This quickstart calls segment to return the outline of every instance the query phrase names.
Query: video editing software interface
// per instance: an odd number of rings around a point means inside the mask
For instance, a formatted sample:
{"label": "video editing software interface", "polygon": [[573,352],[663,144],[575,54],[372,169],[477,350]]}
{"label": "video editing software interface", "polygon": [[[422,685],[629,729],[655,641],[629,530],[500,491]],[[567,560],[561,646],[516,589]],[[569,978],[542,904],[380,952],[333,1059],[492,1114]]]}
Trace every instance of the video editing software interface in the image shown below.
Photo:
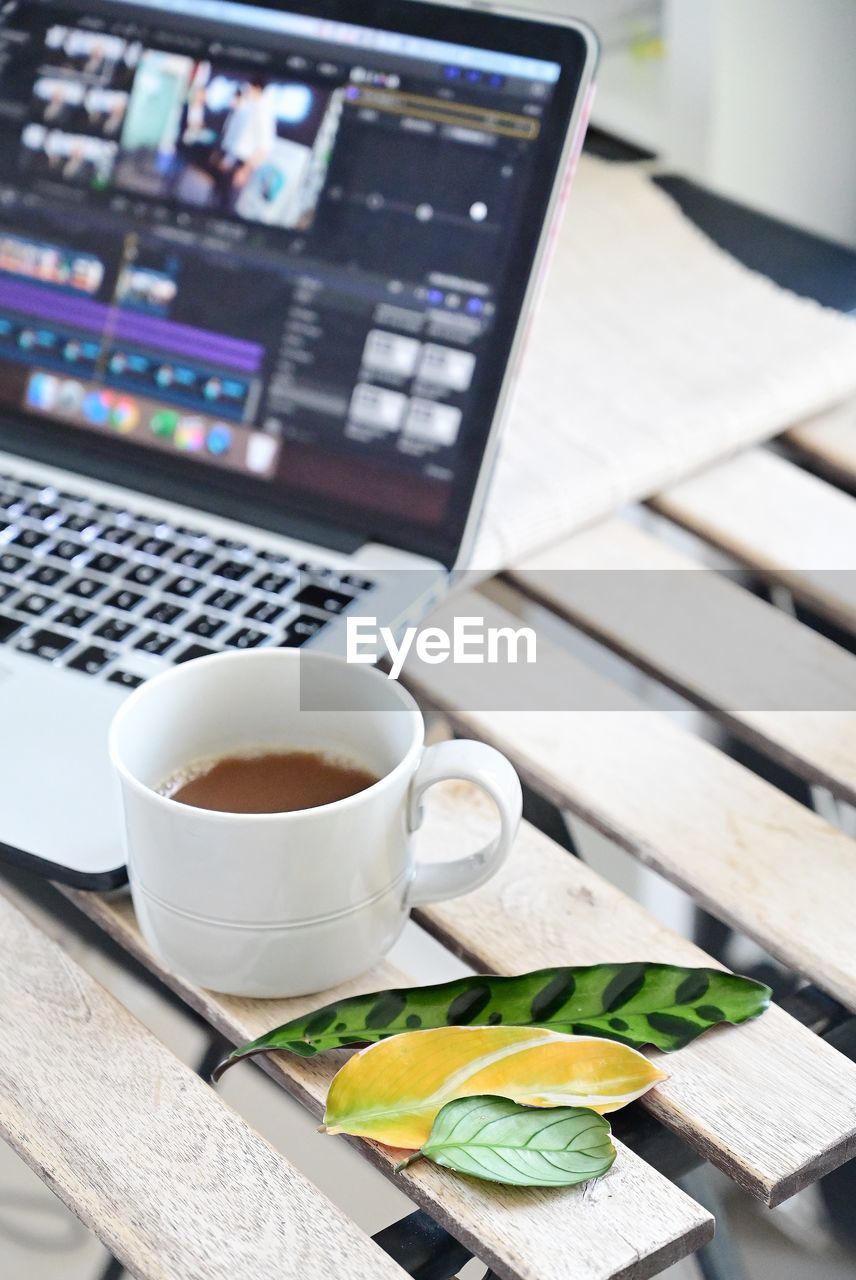
{"label": "video editing software interface", "polygon": [[0,32],[0,402],[59,424],[116,437],[208,466],[437,526],[444,520],[488,370],[486,356],[526,203],[542,127],[561,72],[556,63],[220,0],[9,2],[3,5]]}

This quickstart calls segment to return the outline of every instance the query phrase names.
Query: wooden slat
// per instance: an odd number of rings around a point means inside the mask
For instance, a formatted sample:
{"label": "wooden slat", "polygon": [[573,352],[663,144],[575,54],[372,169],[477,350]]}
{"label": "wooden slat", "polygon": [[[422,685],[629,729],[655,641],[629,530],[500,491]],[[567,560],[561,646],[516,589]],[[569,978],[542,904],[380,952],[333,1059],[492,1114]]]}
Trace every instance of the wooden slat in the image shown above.
{"label": "wooden slat", "polygon": [[784,440],[807,456],[821,469],[829,473],[831,477],[851,485],[856,483],[856,397],[836,408],[802,423],[785,433]]}
{"label": "wooden slat", "polygon": [[[503,1188],[457,1177],[423,1161],[393,1176],[394,1156],[374,1143],[359,1142],[362,1151],[407,1194],[507,1280],[635,1280],[653,1275],[699,1247],[712,1237],[713,1221],[706,1211],[619,1143],[619,1156],[608,1174],[585,1187],[557,1190]],[[333,997],[333,993],[296,1000],[256,1000],[216,995],[188,983],[166,971],[141,938],[129,900],[64,890],[74,902],[234,1043],[243,1043]],[[322,1113],[329,1081],[347,1055],[331,1052],[310,1061],[282,1053],[258,1060],[278,1082],[319,1117]],[[414,979],[387,964],[338,991],[342,996],[375,988],[413,984]]]}
{"label": "wooden slat", "polygon": [[[774,1005],[762,1018],[742,1027],[716,1029],[675,1055],[659,1055],[660,1063],[672,1076],[644,1100],[649,1110],[752,1193],[776,1205],[856,1153],[856,1066]],[[420,917],[428,929],[480,970],[513,973],[549,965],[648,960],[687,965],[713,965],[714,961],[532,827],[524,825],[514,853],[497,876],[474,895],[428,908]],[[423,838],[433,851],[450,853],[465,839],[470,848],[481,842],[494,819],[489,802],[453,787],[431,807],[432,826]]]}
{"label": "wooden slat", "polygon": [[256,1280],[263,1276],[393,1280],[406,1274],[333,1205],[39,929],[0,894],[0,1131],[31,1167],[98,1236],[133,1275],[149,1280]]}
{"label": "wooden slat", "polygon": [[[418,691],[446,714],[459,730],[487,740],[505,752],[534,788],[579,815],[687,891],[707,909],[753,938],[794,970],[809,977],[851,1007],[856,1008],[856,951],[853,946],[852,897],[856,844],[826,822],[661,713],[646,709],[641,702],[540,636],[535,666],[517,665],[510,695],[523,710],[473,712],[473,668],[450,664],[420,669]],[[454,615],[483,617],[489,626],[517,626],[517,620],[482,596],[459,596],[432,615],[431,623],[451,630]],[[561,711],[575,705],[596,709]]]}
{"label": "wooden slat", "polygon": [[790,588],[799,598],[846,629],[856,628],[856,500],[825,481],[807,473],[769,451],[758,449],[749,451],[658,494],[651,504],[659,511],[733,555],[740,562],[764,571],[770,578]]}
{"label": "wooden slat", "polygon": [[511,575],[518,586],[727,724],[735,733],[811,782],[823,784],[841,798],[856,804],[856,658],[806,626],[641,529],[615,519],[592,528],[533,558]]}
{"label": "wooden slat", "polygon": [[[645,1099],[645,1104],[751,1192],[772,1204],[786,1198],[850,1156],[856,1131],[856,1067],[777,1008],[749,1027],[717,1030],[667,1062],[673,1078]],[[513,853],[500,875],[474,895],[429,909],[421,918],[428,928],[480,970],[511,973],[552,964],[648,959],[687,964],[713,964],[709,958],[525,823]],[[461,783],[432,793],[429,826],[420,837],[424,856],[439,857],[479,842],[493,814],[481,795]],[[170,984],[222,1030],[236,1040],[250,1038],[293,1015],[294,1003],[244,1001],[208,995],[169,977]],[[149,966],[160,973],[158,963],[139,938],[128,905],[78,893],[73,899]],[[276,1065],[283,1083],[318,1109],[327,1077],[314,1075],[324,1063],[310,1065],[282,1056]],[[359,991],[413,981],[387,967],[351,986]]]}

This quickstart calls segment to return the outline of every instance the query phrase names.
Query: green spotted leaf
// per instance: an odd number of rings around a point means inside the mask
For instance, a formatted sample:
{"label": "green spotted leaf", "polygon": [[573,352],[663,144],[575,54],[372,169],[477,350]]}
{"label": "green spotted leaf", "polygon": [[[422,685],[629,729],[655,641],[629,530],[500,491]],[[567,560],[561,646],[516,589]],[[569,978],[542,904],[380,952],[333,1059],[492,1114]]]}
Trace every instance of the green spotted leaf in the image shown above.
{"label": "green spotted leaf", "polygon": [[237,1049],[216,1068],[214,1080],[239,1059],[282,1049],[308,1058],[326,1050],[374,1042],[405,1031],[464,1025],[543,1027],[568,1034],[606,1037],[638,1049],[649,1045],[669,1053],[685,1046],[709,1028],[720,1023],[740,1024],[761,1015],[769,1005],[770,988],[754,980],[712,968],[691,968],[641,962],[541,970],[515,977],[473,976],[438,985],[379,992],[347,998],[308,1013]]}
{"label": "green spotted leaf", "polygon": [[606,1174],[616,1157],[608,1121],[590,1109],[564,1106],[546,1109],[518,1104],[500,1096],[476,1096],[458,1099],[445,1105],[436,1117],[429,1137],[420,1151],[397,1166],[402,1168],[421,1156],[455,1172],[506,1185],[548,1187],[571,1186]]}

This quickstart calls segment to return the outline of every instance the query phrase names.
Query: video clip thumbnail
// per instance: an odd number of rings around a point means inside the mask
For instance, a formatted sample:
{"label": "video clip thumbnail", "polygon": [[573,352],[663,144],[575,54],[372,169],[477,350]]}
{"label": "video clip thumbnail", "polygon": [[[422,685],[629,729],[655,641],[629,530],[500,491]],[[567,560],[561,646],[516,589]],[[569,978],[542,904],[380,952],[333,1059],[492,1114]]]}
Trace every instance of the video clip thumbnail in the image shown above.
{"label": "video clip thumbnail", "polygon": [[173,200],[182,205],[286,229],[305,229],[312,221],[325,178],[342,111],[343,94],[337,89],[246,75],[214,63],[148,49],[142,54],[129,101],[114,178],[116,186],[128,191]]}

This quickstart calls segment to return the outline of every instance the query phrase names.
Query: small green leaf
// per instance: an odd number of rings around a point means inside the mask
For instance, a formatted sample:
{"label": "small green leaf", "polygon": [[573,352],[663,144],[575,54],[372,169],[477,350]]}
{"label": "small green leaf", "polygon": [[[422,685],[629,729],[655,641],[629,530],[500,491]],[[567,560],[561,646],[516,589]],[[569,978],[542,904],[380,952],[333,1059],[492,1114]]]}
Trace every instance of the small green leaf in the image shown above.
{"label": "small green leaf", "polygon": [[607,1120],[591,1110],[573,1107],[542,1108],[520,1105],[502,1097],[480,1096],[457,1099],[443,1107],[420,1154],[443,1167],[480,1179],[516,1186],[570,1186],[601,1176],[610,1168],[616,1156]]}
{"label": "small green leaf", "polygon": [[452,1025],[496,1025],[546,1028],[568,1034],[608,1037],[637,1049],[650,1045],[664,1052],[676,1051],[719,1022],[739,1024],[763,1014],[771,998],[769,986],[722,970],[639,962],[545,969],[515,977],[474,976],[432,986],[372,993],[339,1000],[310,1012],[237,1049],[216,1068],[214,1080],[241,1058],[280,1049],[307,1057],[326,1050],[374,1042],[405,1031],[435,1029]]}

